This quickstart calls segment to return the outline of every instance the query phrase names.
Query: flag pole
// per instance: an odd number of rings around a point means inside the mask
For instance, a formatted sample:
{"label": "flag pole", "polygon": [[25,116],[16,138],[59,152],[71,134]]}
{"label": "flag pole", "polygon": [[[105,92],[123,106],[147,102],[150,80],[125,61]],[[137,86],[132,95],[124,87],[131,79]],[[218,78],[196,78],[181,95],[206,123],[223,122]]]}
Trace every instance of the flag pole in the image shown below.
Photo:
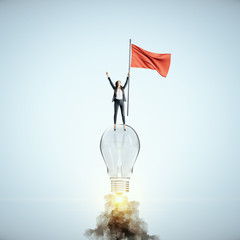
{"label": "flag pole", "polygon": [[130,81],[130,66],[131,62],[130,64],[131,60],[131,39],[129,39],[129,66],[128,70],[129,74],[128,85],[128,90],[127,105],[127,117],[129,114],[129,95]]}

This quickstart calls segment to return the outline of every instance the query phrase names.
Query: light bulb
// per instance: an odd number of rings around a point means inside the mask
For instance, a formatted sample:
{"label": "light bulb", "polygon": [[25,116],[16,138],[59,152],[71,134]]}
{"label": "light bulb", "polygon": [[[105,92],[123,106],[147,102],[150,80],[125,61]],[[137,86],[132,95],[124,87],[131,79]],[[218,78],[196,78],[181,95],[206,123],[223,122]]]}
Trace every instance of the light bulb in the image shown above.
{"label": "light bulb", "polygon": [[116,131],[114,131],[113,127],[106,129],[101,138],[100,143],[100,150],[107,167],[107,171],[109,175],[111,182],[111,190],[113,193],[120,194],[127,192],[129,192],[129,181],[131,176],[133,172],[133,167],[134,165],[140,150],[140,143],[139,138],[135,130],[131,126],[126,125],[126,131],[124,131],[122,123],[121,125],[116,125]]}

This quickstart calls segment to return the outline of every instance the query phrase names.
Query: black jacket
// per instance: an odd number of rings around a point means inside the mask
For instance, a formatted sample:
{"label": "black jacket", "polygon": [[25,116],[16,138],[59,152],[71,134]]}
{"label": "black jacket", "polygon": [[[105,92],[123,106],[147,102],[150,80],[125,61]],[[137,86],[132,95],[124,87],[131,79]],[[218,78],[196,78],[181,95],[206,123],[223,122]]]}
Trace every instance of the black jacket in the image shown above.
{"label": "black jacket", "polygon": [[[124,85],[121,89],[121,90],[126,88],[129,78],[128,76]],[[110,84],[115,91],[115,87],[110,78],[109,76],[108,79],[110,83]],[[114,92],[112,100],[113,102],[116,98],[116,96],[115,92]],[[123,101],[126,101],[125,93],[123,91]]]}

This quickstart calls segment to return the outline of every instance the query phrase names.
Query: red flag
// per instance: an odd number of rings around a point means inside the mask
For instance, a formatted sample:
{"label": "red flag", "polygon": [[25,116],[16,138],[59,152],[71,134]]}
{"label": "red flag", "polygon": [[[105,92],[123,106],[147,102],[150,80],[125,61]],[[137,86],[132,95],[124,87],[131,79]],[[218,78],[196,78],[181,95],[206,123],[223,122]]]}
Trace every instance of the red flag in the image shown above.
{"label": "red flag", "polygon": [[161,76],[166,77],[168,73],[170,65],[171,55],[172,54],[161,54],[149,52],[133,44],[131,44],[132,55],[131,62],[131,67],[142,68],[146,68],[156,70]]}

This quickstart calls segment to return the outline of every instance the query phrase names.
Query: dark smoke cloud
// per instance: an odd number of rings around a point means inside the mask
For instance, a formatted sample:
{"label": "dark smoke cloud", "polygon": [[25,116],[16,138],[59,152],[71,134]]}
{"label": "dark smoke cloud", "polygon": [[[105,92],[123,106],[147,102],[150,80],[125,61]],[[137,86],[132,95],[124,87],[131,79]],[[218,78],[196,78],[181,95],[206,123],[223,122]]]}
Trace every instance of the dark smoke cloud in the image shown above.
{"label": "dark smoke cloud", "polygon": [[147,225],[139,216],[139,211],[138,209],[139,203],[135,201],[130,201],[130,203],[125,195],[122,199],[122,202],[118,203],[116,201],[116,196],[111,194],[105,196],[105,211],[101,213],[101,215],[97,217],[97,227],[94,229],[90,229],[85,232],[85,236],[91,240],[159,240],[159,237],[152,235],[153,236],[148,235],[147,230]]}

